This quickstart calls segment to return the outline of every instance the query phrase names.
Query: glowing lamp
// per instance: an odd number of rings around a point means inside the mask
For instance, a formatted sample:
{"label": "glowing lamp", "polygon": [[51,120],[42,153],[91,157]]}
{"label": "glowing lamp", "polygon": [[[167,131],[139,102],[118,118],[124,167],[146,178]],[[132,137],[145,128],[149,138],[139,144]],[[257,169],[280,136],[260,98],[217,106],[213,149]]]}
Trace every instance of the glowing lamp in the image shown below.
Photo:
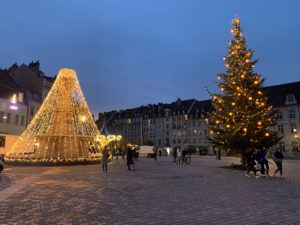
{"label": "glowing lamp", "polygon": [[12,105],[11,104],[9,108],[13,110],[18,110],[18,106],[13,104]]}

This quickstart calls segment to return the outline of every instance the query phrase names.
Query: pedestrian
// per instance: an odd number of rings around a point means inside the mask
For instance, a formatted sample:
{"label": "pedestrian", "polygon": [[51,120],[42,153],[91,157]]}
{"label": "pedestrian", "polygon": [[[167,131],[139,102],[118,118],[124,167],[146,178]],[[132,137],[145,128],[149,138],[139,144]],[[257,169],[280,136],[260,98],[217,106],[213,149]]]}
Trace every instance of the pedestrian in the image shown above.
{"label": "pedestrian", "polygon": [[266,157],[266,153],[264,149],[262,148],[261,147],[257,153],[257,161],[260,165],[261,169],[261,175],[264,176],[268,177],[269,171],[269,165],[268,161]]}
{"label": "pedestrian", "polygon": [[279,171],[281,176],[283,175],[283,173],[282,162],[284,157],[280,149],[278,148],[277,148],[273,158],[273,160],[275,163],[277,167],[277,170],[274,172],[273,177],[275,176],[278,171]]}
{"label": "pedestrian", "polygon": [[0,157],[0,174],[4,169],[4,158],[1,154]]}
{"label": "pedestrian", "polygon": [[135,157],[135,158],[138,162],[139,156],[139,148],[136,148]]}
{"label": "pedestrian", "polygon": [[129,145],[127,148],[127,166],[128,170],[134,170],[134,159],[133,161],[134,157],[133,150]]}
{"label": "pedestrian", "polygon": [[177,154],[176,163],[178,165],[182,164],[182,153],[180,148],[178,146],[177,150]]}
{"label": "pedestrian", "polygon": [[108,168],[108,162],[110,155],[109,151],[107,146],[105,146],[105,147],[102,151],[102,160],[101,160],[103,172],[106,172],[107,174]]}
{"label": "pedestrian", "polygon": [[125,157],[126,151],[125,146],[122,146],[122,150],[121,148],[122,154],[122,159],[126,158]]}
{"label": "pedestrian", "polygon": [[175,146],[173,149],[173,162],[176,163],[177,155],[177,149]]}
{"label": "pedestrian", "polygon": [[153,152],[154,160],[157,160],[157,154],[158,150],[156,146],[153,146],[153,150],[152,148]]}
{"label": "pedestrian", "polygon": [[255,153],[255,149],[253,149],[246,154],[246,155],[247,171],[246,176],[249,177],[251,176],[249,174],[251,170],[252,170],[256,178],[260,177],[256,175],[256,169],[255,167],[256,163],[255,161],[256,157]]}

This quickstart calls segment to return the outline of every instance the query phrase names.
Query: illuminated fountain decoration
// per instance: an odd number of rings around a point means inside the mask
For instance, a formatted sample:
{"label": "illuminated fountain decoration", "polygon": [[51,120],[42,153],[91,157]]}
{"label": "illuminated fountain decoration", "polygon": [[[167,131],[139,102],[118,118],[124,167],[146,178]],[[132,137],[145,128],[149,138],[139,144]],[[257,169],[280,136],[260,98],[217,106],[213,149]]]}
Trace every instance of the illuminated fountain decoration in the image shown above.
{"label": "illuminated fountain decoration", "polygon": [[95,161],[99,160],[100,154],[99,140],[95,141],[100,134],[89,110],[77,79],[76,72],[70,69],[61,69],[52,87],[42,105],[35,116],[21,136],[5,157],[8,162],[39,163],[57,164],[67,162],[77,163],[78,162]]}
{"label": "illuminated fountain decoration", "polygon": [[106,126],[106,122],[105,119],[102,128],[101,127],[100,132],[101,134],[96,136],[96,143],[101,146],[101,150],[102,149],[110,143],[121,141],[122,137],[121,135],[114,135],[109,132]]}

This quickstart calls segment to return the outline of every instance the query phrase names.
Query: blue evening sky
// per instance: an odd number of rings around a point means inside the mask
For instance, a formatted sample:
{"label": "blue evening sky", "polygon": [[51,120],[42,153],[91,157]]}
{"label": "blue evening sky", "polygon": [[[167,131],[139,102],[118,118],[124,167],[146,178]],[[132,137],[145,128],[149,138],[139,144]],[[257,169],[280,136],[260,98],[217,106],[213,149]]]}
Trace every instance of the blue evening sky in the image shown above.
{"label": "blue evening sky", "polygon": [[159,102],[168,103],[178,98],[185,99],[195,98],[199,100],[210,98],[204,87],[206,86],[213,91],[217,91],[215,84],[217,74],[225,71],[222,58],[226,53],[228,42],[231,38],[230,29],[232,20],[238,11],[249,48],[255,49],[254,57],[260,59],[254,71],[260,72],[267,79],[265,86],[291,82],[300,81],[300,0],[253,0],[249,1],[239,0],[55,0],[48,1],[32,0],[1,0],[0,5],[0,66],[5,69],[16,62],[20,64],[36,60],[40,60],[42,72],[53,77],[63,66],[75,69],[88,104],[93,113],[122,109]]}

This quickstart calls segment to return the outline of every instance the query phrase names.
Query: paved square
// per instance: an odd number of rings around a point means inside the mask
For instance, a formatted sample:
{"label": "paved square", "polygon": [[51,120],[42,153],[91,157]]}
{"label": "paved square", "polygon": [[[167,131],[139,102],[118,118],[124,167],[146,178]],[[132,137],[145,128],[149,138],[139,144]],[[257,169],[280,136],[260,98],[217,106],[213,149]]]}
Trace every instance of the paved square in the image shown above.
{"label": "paved square", "polygon": [[158,224],[259,224],[263,225],[272,224],[300,224],[300,160],[284,160],[284,178],[262,178],[258,179],[245,177],[243,172],[220,168],[223,165],[229,165],[236,158],[224,158],[219,162],[213,157],[193,157],[190,165],[177,166],[172,163],[172,159],[167,157],[159,157],[157,161],[150,159],[140,159],[136,164],[136,171],[127,171],[125,167],[125,160],[114,160],[109,166],[109,171],[106,175],[102,173],[100,165],[96,165],[61,167],[8,167],[0,176],[0,224]]}

